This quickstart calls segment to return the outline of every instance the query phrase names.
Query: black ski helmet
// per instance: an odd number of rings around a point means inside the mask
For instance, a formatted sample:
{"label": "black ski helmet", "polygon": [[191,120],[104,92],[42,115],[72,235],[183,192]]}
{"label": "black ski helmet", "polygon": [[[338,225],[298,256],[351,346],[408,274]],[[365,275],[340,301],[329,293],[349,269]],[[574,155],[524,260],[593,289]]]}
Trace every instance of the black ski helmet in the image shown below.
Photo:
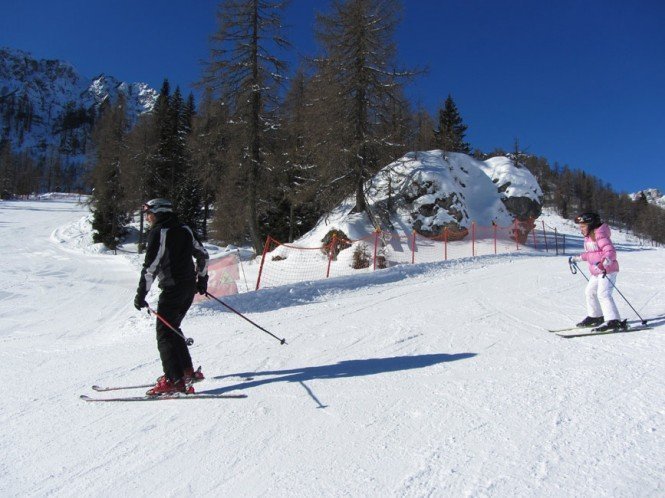
{"label": "black ski helmet", "polygon": [[593,212],[586,212],[579,215],[575,218],[575,223],[580,224],[587,224],[590,229],[595,229],[599,227],[602,223],[600,217],[597,213]]}
{"label": "black ski helmet", "polygon": [[154,214],[165,213],[173,213],[173,207],[171,201],[163,198],[155,198],[145,203],[142,210],[145,214],[149,212]]}

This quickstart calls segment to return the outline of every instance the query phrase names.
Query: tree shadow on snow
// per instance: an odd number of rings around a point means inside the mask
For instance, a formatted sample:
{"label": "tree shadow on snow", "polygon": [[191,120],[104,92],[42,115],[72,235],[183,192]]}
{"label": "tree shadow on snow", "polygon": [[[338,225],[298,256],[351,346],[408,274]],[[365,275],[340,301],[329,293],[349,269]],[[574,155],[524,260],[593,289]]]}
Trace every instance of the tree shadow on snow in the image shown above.
{"label": "tree shadow on snow", "polygon": [[214,379],[223,379],[237,377],[252,379],[234,384],[205,392],[219,394],[242,389],[245,390],[267,384],[279,382],[300,383],[311,397],[318,403],[320,408],[324,407],[309,388],[303,383],[307,381],[358,377],[430,367],[437,364],[472,358],[477,353],[461,353],[457,354],[431,354],[412,356],[405,356],[342,361],[336,364],[272,371],[244,372],[218,376]]}

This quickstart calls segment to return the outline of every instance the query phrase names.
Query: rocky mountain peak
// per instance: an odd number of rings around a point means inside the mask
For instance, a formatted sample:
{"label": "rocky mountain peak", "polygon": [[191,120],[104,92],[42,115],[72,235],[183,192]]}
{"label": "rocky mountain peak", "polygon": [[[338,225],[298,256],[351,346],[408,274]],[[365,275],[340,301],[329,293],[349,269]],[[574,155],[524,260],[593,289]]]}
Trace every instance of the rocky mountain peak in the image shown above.
{"label": "rocky mountain peak", "polygon": [[37,59],[27,52],[11,48],[0,48],[0,144],[8,143],[14,153],[25,151],[37,160],[58,157],[64,165],[84,162],[85,150],[99,105],[106,99],[116,100],[121,92],[126,97],[129,122],[134,122],[140,114],[151,111],[159,93],[143,83],[125,83],[103,73],[92,79],[81,76],[71,64],[57,60]]}

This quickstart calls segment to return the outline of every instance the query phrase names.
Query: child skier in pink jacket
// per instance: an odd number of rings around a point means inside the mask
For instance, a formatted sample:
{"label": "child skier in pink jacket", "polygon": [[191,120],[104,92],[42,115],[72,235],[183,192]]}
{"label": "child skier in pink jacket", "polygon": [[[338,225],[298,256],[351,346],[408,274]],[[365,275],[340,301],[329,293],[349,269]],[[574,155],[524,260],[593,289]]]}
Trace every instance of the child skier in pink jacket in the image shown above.
{"label": "child skier in pink jacket", "polygon": [[584,253],[569,258],[571,262],[587,261],[591,275],[585,291],[586,297],[587,317],[576,326],[580,327],[592,327],[599,326],[607,319],[606,324],[598,330],[610,330],[623,328],[618,310],[612,295],[619,267],[616,251],[610,239],[610,227],[606,224],[602,223],[598,214],[590,212],[576,216],[575,222],[579,224],[581,232],[584,237]]}

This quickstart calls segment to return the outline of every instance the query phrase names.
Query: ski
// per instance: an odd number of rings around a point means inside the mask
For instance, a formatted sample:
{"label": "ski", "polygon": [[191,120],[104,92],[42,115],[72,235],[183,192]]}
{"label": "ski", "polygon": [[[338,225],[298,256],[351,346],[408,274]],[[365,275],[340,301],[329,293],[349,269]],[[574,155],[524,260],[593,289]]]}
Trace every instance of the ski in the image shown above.
{"label": "ski", "polygon": [[572,331],[577,330],[588,330],[591,328],[589,327],[583,327],[571,326],[573,327],[569,327],[558,329],[548,329],[547,331],[551,333],[556,333],[556,334],[564,332]]}
{"label": "ski", "polygon": [[[581,331],[595,330],[590,327],[582,327],[573,326],[559,329],[547,329],[548,332],[557,334],[559,333],[577,330],[583,332]],[[629,326],[632,324],[642,324],[639,326],[643,326],[641,320],[627,320],[626,322]],[[657,319],[653,318],[645,321],[652,321]]]}
{"label": "ski", "polygon": [[94,391],[101,392],[114,391],[121,390],[138,389],[143,388],[147,389],[153,387],[154,383],[152,384],[135,385],[119,386],[105,387],[103,386],[93,385],[92,388]]}
{"label": "ski", "polygon": [[[548,332],[552,332],[553,334],[557,334],[560,332],[567,332],[570,330],[578,330],[582,331],[584,330],[588,330],[592,327],[581,327],[573,326],[571,327],[567,327],[560,329],[547,329]],[[648,318],[643,321],[635,319],[633,320],[626,320],[626,322],[629,326],[633,324],[639,324],[640,326],[644,326],[644,322],[652,322],[658,320],[660,320],[664,317],[656,317],[654,318]]]}
{"label": "ski", "polygon": [[[131,385],[113,386],[104,386],[94,385],[90,387],[97,392],[103,392],[124,390],[139,389],[147,389],[152,387],[156,384],[152,383],[152,384]],[[247,381],[252,381],[254,377],[242,377],[242,380]],[[200,382],[202,380],[198,380],[194,383]]]}
{"label": "ski", "polygon": [[191,400],[196,399],[240,399],[247,398],[247,394],[209,394],[203,393],[183,394],[177,393],[179,394],[154,396],[134,396],[107,398],[95,398],[82,394],[79,398],[87,402],[134,402],[147,401],[170,400],[183,400],[187,399]]}
{"label": "ski", "polygon": [[564,338],[587,337],[591,336],[604,335],[623,333],[634,332],[642,330],[649,330],[654,328],[650,326],[641,326],[630,327],[623,329],[601,330],[593,330],[595,329],[581,331],[577,332],[560,332],[555,334]]}

